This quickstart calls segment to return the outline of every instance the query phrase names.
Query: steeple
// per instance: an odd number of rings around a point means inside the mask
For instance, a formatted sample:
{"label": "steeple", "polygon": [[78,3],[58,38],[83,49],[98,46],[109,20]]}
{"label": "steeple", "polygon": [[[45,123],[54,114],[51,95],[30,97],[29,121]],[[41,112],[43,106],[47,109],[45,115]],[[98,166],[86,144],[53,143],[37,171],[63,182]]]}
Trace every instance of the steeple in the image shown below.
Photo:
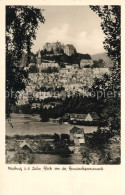
{"label": "steeple", "polygon": [[38,54],[38,58],[42,57],[41,56],[40,50],[39,48]]}
{"label": "steeple", "polygon": [[38,51],[37,62],[39,64],[41,64],[41,55],[40,50]]}

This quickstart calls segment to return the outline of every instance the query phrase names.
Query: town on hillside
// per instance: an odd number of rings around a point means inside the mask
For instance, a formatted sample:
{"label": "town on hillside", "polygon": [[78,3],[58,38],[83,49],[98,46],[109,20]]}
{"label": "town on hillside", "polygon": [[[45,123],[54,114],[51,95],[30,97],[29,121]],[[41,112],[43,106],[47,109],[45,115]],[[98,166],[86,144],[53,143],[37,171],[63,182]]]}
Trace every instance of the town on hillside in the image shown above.
{"label": "town on hillside", "polygon": [[[112,144],[115,145],[118,143],[117,136],[115,139],[115,144],[111,137],[110,128],[110,124],[108,124],[102,113],[102,112],[94,101],[91,96],[91,89],[96,78],[97,79],[101,79],[104,74],[109,76],[110,72],[109,68],[105,68],[105,62],[101,59],[94,61],[89,54],[83,54],[77,53],[76,48],[71,44],[67,44],[65,45],[58,41],[54,43],[45,43],[43,50],[39,51],[35,54],[32,53],[30,57],[30,62],[28,66],[26,66],[27,56],[24,52],[21,62],[20,60],[20,69],[23,68],[28,72],[28,78],[25,82],[25,90],[17,91],[17,102],[12,108],[12,122],[15,133],[9,134],[11,131],[6,135],[6,163],[45,163],[45,155],[50,155],[48,163],[81,164],[94,164],[105,163],[109,157],[106,153],[107,149],[111,150]],[[104,142],[103,152],[96,147],[103,142]],[[110,163],[114,162],[112,154],[110,156]],[[108,136],[109,140],[108,145],[104,143]],[[118,159],[119,152],[117,152],[116,158]],[[98,149],[98,156],[96,152]]]}
{"label": "town on hillside", "polygon": [[[25,92],[24,90],[20,91],[18,95],[19,95],[17,105],[23,105],[28,104],[29,100],[32,101],[31,108],[35,108],[35,102],[36,106],[40,108],[40,101],[50,98],[51,99],[65,99],[66,97],[70,97],[76,95],[90,96],[89,90],[93,83],[95,78],[101,78],[103,74],[109,74],[109,68],[105,68],[103,60],[99,59],[98,65],[95,65],[89,54],[78,54],[74,46],[70,44],[64,45],[57,41],[56,43],[46,43],[43,47],[42,51],[39,50],[36,55],[31,55],[31,61],[28,67],[29,74],[28,75],[29,79],[26,83]],[[21,62],[21,66],[25,66],[25,60],[27,57],[25,54]],[[50,107],[54,104],[48,102],[48,105],[44,104],[43,107]],[[58,100],[55,104],[58,104]],[[78,63],[73,63],[75,61]],[[27,69],[27,67],[24,68]]]}

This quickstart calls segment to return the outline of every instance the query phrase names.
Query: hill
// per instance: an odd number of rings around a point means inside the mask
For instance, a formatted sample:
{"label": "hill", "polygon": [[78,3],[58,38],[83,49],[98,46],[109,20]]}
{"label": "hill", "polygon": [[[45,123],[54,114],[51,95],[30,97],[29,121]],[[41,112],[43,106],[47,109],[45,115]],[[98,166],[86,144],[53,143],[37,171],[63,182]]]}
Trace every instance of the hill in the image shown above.
{"label": "hill", "polygon": [[105,67],[108,68],[113,66],[113,62],[111,60],[107,55],[106,53],[98,53],[100,54],[91,55],[91,57],[93,60],[97,60],[97,62],[100,58],[101,59],[105,62]]}
{"label": "hill", "polygon": [[42,53],[42,50],[41,52],[43,60],[54,61],[58,63],[59,63],[60,66],[63,66],[61,65],[65,63],[72,64],[78,64],[80,65],[81,58],[82,59],[91,59],[91,56],[89,54],[75,53],[70,56],[69,56],[64,53],[56,55],[54,54],[46,54]]}

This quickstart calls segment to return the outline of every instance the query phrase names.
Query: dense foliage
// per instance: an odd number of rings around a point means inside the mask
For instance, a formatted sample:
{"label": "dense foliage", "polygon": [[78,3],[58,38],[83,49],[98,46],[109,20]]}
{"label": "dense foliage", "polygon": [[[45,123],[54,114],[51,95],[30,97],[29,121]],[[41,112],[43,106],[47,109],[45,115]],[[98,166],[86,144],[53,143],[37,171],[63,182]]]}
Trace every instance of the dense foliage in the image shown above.
{"label": "dense foliage", "polygon": [[27,78],[27,73],[24,69],[20,67],[21,60],[24,52],[26,52],[27,56],[27,60],[26,64],[28,65],[30,61],[30,50],[33,43],[33,39],[35,39],[36,30],[38,27],[38,23],[40,22],[44,23],[45,20],[41,12],[41,10],[32,6],[7,6],[6,9],[6,71],[6,90],[8,95],[6,99],[6,118],[8,119],[10,118],[11,106],[15,104],[16,100],[15,93],[25,88],[25,81]]}
{"label": "dense foliage", "polygon": [[43,60],[51,60],[56,62],[60,64],[65,63],[63,62],[70,64],[80,64],[81,59],[91,59],[91,56],[88,54],[75,53],[70,56],[69,56],[64,53],[65,54],[57,55],[43,55]]}
{"label": "dense foliage", "polygon": [[101,59],[97,60],[94,60],[93,63],[92,68],[104,68],[105,66],[105,62]]}
{"label": "dense foliage", "polygon": [[19,149],[15,152],[13,159],[11,160],[15,163],[21,164],[25,163],[32,164],[34,160],[34,156],[30,154],[30,152],[25,150]]}
{"label": "dense foliage", "polygon": [[36,65],[32,65],[29,69],[29,73],[39,73],[39,70],[37,66]]}
{"label": "dense foliage", "polygon": [[59,72],[58,68],[54,67],[48,67],[47,69],[43,69],[41,72],[50,74],[53,73],[58,73]]}
{"label": "dense foliage", "polygon": [[120,67],[121,59],[121,24],[121,7],[119,6],[112,6],[106,5],[104,6],[90,6],[91,9],[96,12],[101,19],[101,26],[103,31],[105,35],[104,47],[107,51],[108,56],[113,60],[114,64],[114,66],[119,67]]}
{"label": "dense foliage", "polygon": [[[94,99],[96,106],[98,106],[98,109],[102,111],[102,117],[103,117],[107,120],[112,131],[120,132],[120,84],[121,70],[120,72],[121,62],[121,11],[120,6],[90,6],[92,10],[96,12],[102,20],[101,25],[103,31],[105,35],[104,47],[107,51],[107,55],[113,60],[113,68],[110,69],[110,74],[108,75],[105,74],[101,79],[96,78],[91,90],[92,92],[93,90],[96,95]],[[100,99],[97,98],[97,94],[100,92],[102,94],[102,98]]]}

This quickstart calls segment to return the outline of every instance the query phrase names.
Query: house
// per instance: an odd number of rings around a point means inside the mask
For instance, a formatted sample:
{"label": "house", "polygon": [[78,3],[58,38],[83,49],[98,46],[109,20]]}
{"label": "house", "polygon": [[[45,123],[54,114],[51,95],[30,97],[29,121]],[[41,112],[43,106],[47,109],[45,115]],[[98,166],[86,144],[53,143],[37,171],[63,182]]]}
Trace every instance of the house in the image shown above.
{"label": "house", "polygon": [[93,76],[96,77],[100,77],[104,74],[106,73],[109,74],[109,68],[93,68]]}
{"label": "house", "polygon": [[31,109],[33,109],[40,108],[41,104],[39,103],[32,103]]}
{"label": "house", "polygon": [[48,108],[52,108],[55,107],[49,104],[45,104],[44,103],[43,108],[50,109]]}
{"label": "house", "polygon": [[88,65],[89,66],[91,67],[93,64],[93,60],[91,59],[81,59],[80,64],[80,68],[83,68]]}
{"label": "house", "polygon": [[63,89],[60,93],[61,96],[64,100],[66,97],[66,93]]}
{"label": "house", "polygon": [[43,62],[39,64],[37,64],[37,65],[40,71],[45,69],[50,68],[48,67],[54,68],[54,67],[59,69],[59,64],[54,62],[49,63],[47,62]]}
{"label": "house", "polygon": [[53,123],[59,123],[61,118],[60,117],[55,119],[53,118],[49,118],[49,121]]}
{"label": "house", "polygon": [[77,114],[74,113],[70,114],[70,122],[74,124],[78,122],[92,122],[100,120],[99,119],[98,115],[95,113],[80,114]]}
{"label": "house", "polygon": [[64,104],[60,101],[55,101],[57,102],[50,102],[50,105],[54,107],[59,106]]}
{"label": "house", "polygon": [[20,143],[20,148],[23,150],[30,151],[28,152],[32,153],[32,150],[29,144],[27,144],[24,140],[23,143]]}
{"label": "house", "polygon": [[70,141],[73,141],[76,146],[79,146],[84,144],[85,142],[85,136],[84,129],[83,128],[79,128],[75,126],[70,130]]}

